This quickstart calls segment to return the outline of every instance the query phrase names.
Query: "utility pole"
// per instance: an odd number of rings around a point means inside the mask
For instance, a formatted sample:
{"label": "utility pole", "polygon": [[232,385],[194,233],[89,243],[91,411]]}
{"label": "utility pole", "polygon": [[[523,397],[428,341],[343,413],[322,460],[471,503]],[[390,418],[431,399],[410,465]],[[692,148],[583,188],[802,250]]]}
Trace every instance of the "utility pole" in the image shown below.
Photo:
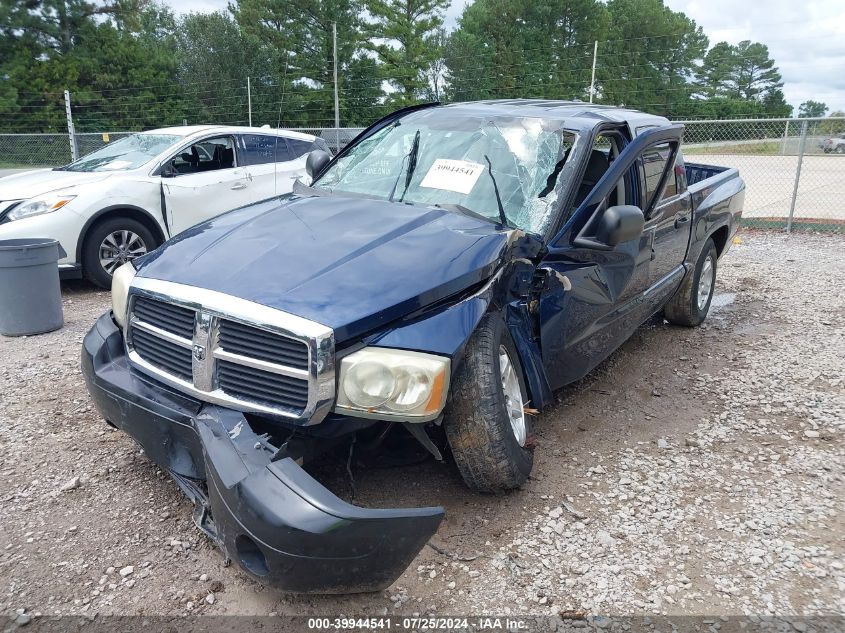
{"label": "utility pole", "polygon": [[594,50],[592,64],[591,82],[590,87],[589,102],[593,103],[595,88],[595,78],[596,64],[597,54],[598,42],[597,39],[594,43]]}
{"label": "utility pole", "polygon": [[250,78],[248,75],[247,80],[248,102],[248,116],[249,126],[252,127],[252,119],[251,96],[251,87]]}
{"label": "utility pole", "polygon": [[64,90],[64,96],[68,133],[72,162],[78,159],[78,151],[76,142],[75,131],[72,116],[69,90]]}
{"label": "utility pole", "polygon": [[339,106],[338,68],[337,39],[337,28],[336,21],[333,25],[333,58],[334,62],[333,66],[334,84],[334,107],[335,117],[336,147],[335,152],[339,151],[339,129],[340,125]]}

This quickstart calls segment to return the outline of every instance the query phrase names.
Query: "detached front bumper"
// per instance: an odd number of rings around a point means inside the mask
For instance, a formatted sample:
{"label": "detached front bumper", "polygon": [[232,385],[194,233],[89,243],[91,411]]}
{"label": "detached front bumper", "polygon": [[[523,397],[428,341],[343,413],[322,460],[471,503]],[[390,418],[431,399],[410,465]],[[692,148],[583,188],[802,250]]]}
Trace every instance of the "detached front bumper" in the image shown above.
{"label": "detached front bumper", "polygon": [[225,552],[255,579],[285,591],[309,593],[349,593],[381,590],[395,581],[435,532],[444,514],[443,508],[367,509],[353,506],[336,497],[287,457],[274,460],[274,449],[253,431],[242,413],[196,401],[129,368],[120,331],[107,313],[101,317],[83,340],[82,367],[88,388],[98,410],[110,423],[134,437],[154,463],[170,471],[184,492],[197,504],[196,522]]}

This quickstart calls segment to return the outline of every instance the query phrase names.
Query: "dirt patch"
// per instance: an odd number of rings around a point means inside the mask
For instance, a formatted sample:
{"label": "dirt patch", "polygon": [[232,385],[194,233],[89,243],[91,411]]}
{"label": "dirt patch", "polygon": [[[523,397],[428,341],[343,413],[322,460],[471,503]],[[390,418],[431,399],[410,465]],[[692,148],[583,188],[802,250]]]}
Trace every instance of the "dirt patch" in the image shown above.
{"label": "dirt patch", "polygon": [[[60,614],[437,614],[479,612],[547,614],[561,612],[669,614],[827,614],[840,612],[843,576],[843,446],[845,341],[843,279],[845,239],[820,236],[786,236],[753,232],[722,260],[714,312],[702,328],[684,329],[650,321],[591,375],[557,393],[557,404],[536,419],[537,446],[534,474],[522,491],[500,496],[475,495],[465,488],[452,464],[428,461],[399,468],[354,468],[356,503],[375,506],[445,505],[447,517],[435,537],[393,587],[379,594],[333,597],[285,595],[259,586],[230,566],[192,524],[189,505],[166,475],[150,463],[129,438],[103,424],[90,402],[78,367],[82,336],[109,303],[108,295],[79,282],[64,285],[65,328],[36,338],[0,338],[0,503],[0,611]],[[340,472],[338,491],[349,497]]]}

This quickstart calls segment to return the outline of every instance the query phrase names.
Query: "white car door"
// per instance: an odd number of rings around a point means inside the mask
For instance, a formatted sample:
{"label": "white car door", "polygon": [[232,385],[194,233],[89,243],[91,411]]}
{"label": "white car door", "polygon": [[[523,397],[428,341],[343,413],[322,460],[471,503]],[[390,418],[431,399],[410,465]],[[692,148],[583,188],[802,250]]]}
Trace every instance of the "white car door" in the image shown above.
{"label": "white car door", "polygon": [[245,168],[239,164],[234,137],[229,134],[198,141],[171,159],[162,181],[165,203],[172,235],[177,234],[194,225],[252,201],[250,176]]}
{"label": "white car door", "polygon": [[305,164],[310,142],[296,140],[301,146],[294,146],[290,139],[280,136],[265,134],[244,134],[242,137],[244,161],[254,188],[254,201],[261,200],[291,192],[295,179],[305,176]]}

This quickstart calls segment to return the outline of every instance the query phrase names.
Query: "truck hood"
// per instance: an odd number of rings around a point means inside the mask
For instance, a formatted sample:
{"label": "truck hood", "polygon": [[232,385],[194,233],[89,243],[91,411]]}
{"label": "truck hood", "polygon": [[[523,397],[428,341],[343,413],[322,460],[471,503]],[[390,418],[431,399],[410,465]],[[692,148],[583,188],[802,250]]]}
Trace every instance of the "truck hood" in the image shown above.
{"label": "truck hood", "polygon": [[0,200],[18,200],[27,199],[50,192],[74,186],[91,183],[107,178],[111,174],[99,172],[83,172],[55,171],[51,169],[40,169],[20,173],[0,178]]}
{"label": "truck hood", "polygon": [[281,202],[275,199],[230,212],[178,235],[160,249],[136,261],[139,275],[217,291],[291,313],[332,327],[338,342],[349,340],[467,288],[489,277],[500,264],[518,231],[501,230],[489,222],[443,209],[357,198],[295,196]]}

